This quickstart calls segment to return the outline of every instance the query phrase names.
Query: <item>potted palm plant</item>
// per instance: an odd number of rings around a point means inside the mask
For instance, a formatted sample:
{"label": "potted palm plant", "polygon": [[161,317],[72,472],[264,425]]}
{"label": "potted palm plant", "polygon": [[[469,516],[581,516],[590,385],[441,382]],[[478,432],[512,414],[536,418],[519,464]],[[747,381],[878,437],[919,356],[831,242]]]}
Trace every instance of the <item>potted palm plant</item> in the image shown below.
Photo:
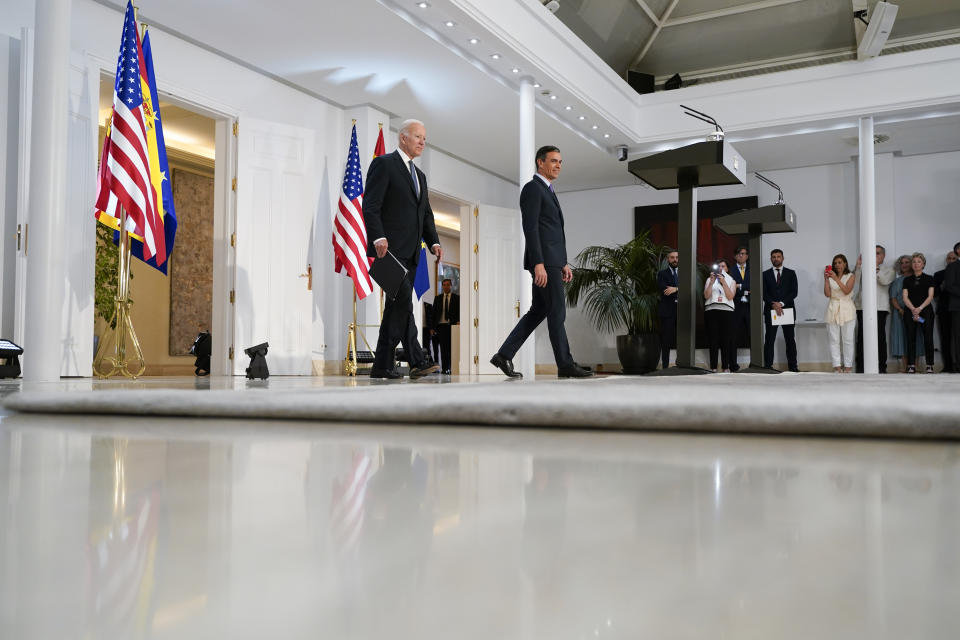
{"label": "potted palm plant", "polygon": [[599,332],[615,332],[622,328],[626,328],[626,334],[617,336],[617,351],[624,373],[633,374],[645,373],[656,369],[660,355],[659,321],[657,313],[659,295],[657,276],[669,248],[654,243],[645,230],[629,242],[615,247],[591,246],[584,249],[578,256],[566,294],[570,306],[575,307],[582,302],[584,311]]}

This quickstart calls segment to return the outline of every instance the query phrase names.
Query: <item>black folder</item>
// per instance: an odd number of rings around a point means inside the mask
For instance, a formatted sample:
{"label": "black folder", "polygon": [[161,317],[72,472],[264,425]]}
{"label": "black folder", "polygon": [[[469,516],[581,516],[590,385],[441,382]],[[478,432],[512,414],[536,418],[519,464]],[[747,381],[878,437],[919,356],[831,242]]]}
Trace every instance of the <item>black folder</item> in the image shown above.
{"label": "black folder", "polygon": [[407,268],[388,250],[384,257],[375,259],[369,269],[369,274],[391,299],[395,299],[400,287],[408,272]]}

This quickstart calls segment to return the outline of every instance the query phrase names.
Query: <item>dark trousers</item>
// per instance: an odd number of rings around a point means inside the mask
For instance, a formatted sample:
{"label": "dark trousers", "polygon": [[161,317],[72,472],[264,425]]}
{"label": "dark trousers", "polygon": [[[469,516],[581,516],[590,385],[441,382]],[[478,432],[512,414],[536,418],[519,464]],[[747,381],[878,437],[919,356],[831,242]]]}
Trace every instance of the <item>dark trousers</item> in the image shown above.
{"label": "dark trousers", "polygon": [[432,358],[435,362],[439,362],[440,357],[439,352],[440,346],[437,334],[431,335],[429,328],[424,328],[422,334],[422,346],[427,358]]}
{"label": "dark trousers", "polygon": [[903,316],[904,328],[904,337],[906,344],[907,366],[916,365],[917,337],[918,330],[922,333],[925,352],[925,358],[928,366],[932,366],[934,362],[933,334],[934,314],[932,308],[928,307],[919,315],[924,322],[914,322],[912,314],[907,310]]}
{"label": "dark trousers", "polygon": [[424,364],[425,356],[418,341],[417,330],[413,315],[412,292],[412,280],[416,272],[412,261],[408,261],[409,272],[399,288],[396,298],[386,300],[375,353],[373,368],[383,370],[393,370],[395,361],[395,348],[402,343],[408,363],[413,367]]}
{"label": "dark trousers", "polygon": [[573,366],[573,361],[570,351],[564,324],[566,308],[561,267],[545,267],[548,279],[546,287],[539,287],[533,283],[532,305],[525,315],[521,317],[498,351],[505,359],[511,359],[541,322],[546,318],[551,343],[558,368]]}
{"label": "dark trousers", "polygon": [[775,343],[778,329],[782,328],[786,346],[786,352],[789,370],[794,371],[798,370],[797,357],[797,350],[795,338],[795,325],[788,325],[774,326],[769,320],[765,324],[764,347],[764,367],[771,368],[773,364],[775,351]]}
{"label": "dark trousers", "polygon": [[436,337],[439,344],[440,357],[439,361],[443,371],[452,371],[451,358],[451,324],[447,323],[438,323]]}
{"label": "dark trousers", "polygon": [[660,336],[661,352],[662,368],[665,369],[669,367],[669,357],[671,348],[675,348],[677,335],[677,317],[659,316],[660,326]]}
{"label": "dark trousers", "polygon": [[734,341],[732,349],[733,359],[731,362],[731,368],[737,364],[737,349],[742,345],[750,346],[751,341],[750,324],[750,302],[746,303],[741,303],[735,306],[732,332]]}
{"label": "dark trousers", "polygon": [[[887,344],[886,323],[889,312],[877,310],[877,317],[878,345],[878,361],[880,373],[887,373]],[[862,332],[863,328],[863,319],[862,310],[857,310],[857,327],[855,353],[856,373],[864,373],[863,340]]]}
{"label": "dark trousers", "polygon": [[960,311],[956,310],[951,310],[951,317],[952,333],[953,339],[951,344],[952,352],[952,360],[954,367],[953,371],[956,373],[960,373]]}
{"label": "dark trousers", "polygon": [[718,357],[718,351],[723,369],[729,369],[735,360],[734,338],[735,334],[734,329],[735,311],[707,310],[704,314],[704,318],[708,341],[709,351],[710,369],[717,369]]}
{"label": "dark trousers", "polygon": [[960,315],[960,311],[951,313],[949,310],[943,310],[938,312],[936,316],[938,325],[941,345],[941,350],[945,372],[951,372],[955,370],[956,366],[956,362],[953,355],[953,336],[952,315]]}

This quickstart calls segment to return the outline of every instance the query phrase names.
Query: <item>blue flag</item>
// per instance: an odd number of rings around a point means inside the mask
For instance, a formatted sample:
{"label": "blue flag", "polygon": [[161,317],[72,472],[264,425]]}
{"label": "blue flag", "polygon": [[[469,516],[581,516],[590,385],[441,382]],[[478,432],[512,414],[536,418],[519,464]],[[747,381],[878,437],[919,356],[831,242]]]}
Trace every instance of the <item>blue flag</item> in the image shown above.
{"label": "blue flag", "polygon": [[[169,169],[160,112],[158,95],[153,63],[149,32],[143,38],[142,47],[150,95],[150,103],[153,109],[156,144],[159,165],[161,185],[160,201],[162,205],[161,213],[163,221],[166,252],[167,258],[172,254],[177,227],[177,223],[170,179],[171,177]],[[131,254],[143,261],[143,243],[131,237]],[[154,257],[144,262],[167,275],[168,260],[158,266]],[[119,241],[119,233],[115,231],[115,243]]]}
{"label": "blue flag", "polygon": [[426,245],[421,242],[421,252],[415,277],[414,288],[419,300],[429,290],[430,286],[429,270],[427,256]]}

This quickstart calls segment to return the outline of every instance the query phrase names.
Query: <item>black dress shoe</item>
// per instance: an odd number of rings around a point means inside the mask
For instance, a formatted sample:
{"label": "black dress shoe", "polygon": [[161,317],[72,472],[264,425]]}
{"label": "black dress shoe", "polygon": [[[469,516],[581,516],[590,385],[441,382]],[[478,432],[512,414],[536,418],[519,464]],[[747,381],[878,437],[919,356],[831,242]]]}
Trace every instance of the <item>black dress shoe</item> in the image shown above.
{"label": "black dress shoe", "polygon": [[399,379],[403,378],[403,375],[394,370],[377,369],[373,368],[370,372],[369,377],[372,379]]}
{"label": "black dress shoe", "polygon": [[523,378],[522,373],[515,371],[512,360],[506,358],[497,352],[491,359],[490,363],[498,368],[507,376],[511,378]]}
{"label": "black dress shoe", "polygon": [[410,369],[410,377],[414,379],[428,375],[439,370],[440,366],[434,363],[428,361],[421,364]]}
{"label": "black dress shoe", "polygon": [[593,372],[574,364],[570,366],[560,367],[558,370],[558,378],[582,378],[593,377]]}

